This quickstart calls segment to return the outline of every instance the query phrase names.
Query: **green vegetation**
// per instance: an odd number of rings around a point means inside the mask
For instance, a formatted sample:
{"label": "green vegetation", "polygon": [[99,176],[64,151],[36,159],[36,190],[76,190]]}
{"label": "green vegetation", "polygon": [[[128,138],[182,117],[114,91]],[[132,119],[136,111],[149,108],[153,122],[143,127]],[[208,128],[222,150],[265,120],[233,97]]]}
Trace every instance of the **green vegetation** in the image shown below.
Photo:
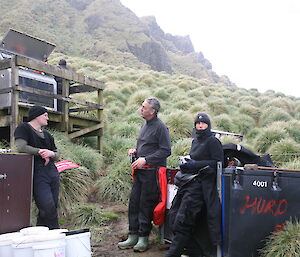
{"label": "green vegetation", "polygon": [[[67,58],[71,68],[105,82],[106,87],[104,91],[105,111],[104,109],[105,127],[103,145],[103,157],[96,157],[91,154],[86,146],[78,148],[66,147],[67,143],[63,142],[61,147],[67,159],[73,158],[68,150],[72,151],[78,160],[71,159],[87,168],[91,172],[81,172],[89,175],[85,182],[91,180],[96,197],[111,201],[127,201],[131,185],[131,172],[127,150],[135,146],[136,140],[140,126],[143,122],[139,115],[139,108],[144,99],[150,96],[157,96],[161,102],[161,109],[159,116],[169,127],[172,143],[172,155],[168,161],[168,166],[174,168],[178,167],[178,156],[189,152],[194,115],[199,112],[206,112],[211,116],[213,129],[221,130],[245,135],[243,145],[260,155],[267,153],[271,154],[278,167],[295,167],[299,156],[300,128],[300,122],[297,118],[300,104],[300,99],[279,94],[272,91],[261,93],[254,89],[249,90],[232,87],[221,84],[204,83],[203,80],[183,75],[172,75],[152,71],[138,70],[117,66],[108,65],[95,61],[90,61],[77,57],[67,57],[60,54],[54,54],[49,62],[54,63],[62,57]],[[84,99],[96,99],[94,94],[81,94],[80,97]],[[229,142],[237,143],[234,138],[222,138],[224,143]],[[92,140],[85,140],[86,144],[93,145]],[[94,116],[93,111],[84,115]],[[90,192],[82,190],[82,196]],[[282,101],[282,108],[278,107]]]}
{"label": "green vegetation", "polygon": [[293,223],[289,221],[285,223],[285,225],[282,230],[281,230],[277,232],[273,232],[269,237],[266,243],[266,246],[260,251],[261,253],[260,257],[291,257],[300,256],[300,225],[298,221],[297,221]]}

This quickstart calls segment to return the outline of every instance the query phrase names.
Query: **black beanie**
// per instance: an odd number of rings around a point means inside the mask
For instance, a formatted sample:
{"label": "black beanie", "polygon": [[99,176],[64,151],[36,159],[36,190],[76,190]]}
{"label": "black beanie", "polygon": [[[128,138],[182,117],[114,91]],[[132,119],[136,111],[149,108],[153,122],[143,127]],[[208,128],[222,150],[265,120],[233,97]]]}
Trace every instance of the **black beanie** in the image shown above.
{"label": "black beanie", "polygon": [[28,112],[28,122],[32,121],[32,120],[41,115],[47,112],[47,109],[43,107],[39,106],[34,106],[30,108]]}
{"label": "black beanie", "polygon": [[210,129],[211,124],[210,119],[208,115],[204,113],[198,113],[194,121],[194,125],[196,125],[196,123],[203,122],[207,124]]}

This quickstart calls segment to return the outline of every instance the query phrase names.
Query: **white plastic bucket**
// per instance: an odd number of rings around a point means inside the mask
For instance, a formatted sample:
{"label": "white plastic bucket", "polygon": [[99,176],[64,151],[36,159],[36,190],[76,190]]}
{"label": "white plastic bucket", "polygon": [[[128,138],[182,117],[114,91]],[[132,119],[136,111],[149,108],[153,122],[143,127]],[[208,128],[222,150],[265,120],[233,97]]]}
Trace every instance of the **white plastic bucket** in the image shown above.
{"label": "white plastic bucket", "polygon": [[59,243],[45,244],[45,243],[43,244],[32,246],[33,252],[33,257],[65,257],[65,243]]}
{"label": "white plastic bucket", "polygon": [[14,239],[13,242],[12,246],[13,252],[13,257],[34,257],[34,248],[39,246],[42,245],[50,244],[55,245],[59,245],[59,248],[61,248],[65,249],[65,239],[66,235],[63,233],[52,233],[46,232],[48,233],[41,234],[29,235]]}
{"label": "white plastic bucket", "polygon": [[12,246],[12,256],[15,257],[33,257],[33,254],[32,243],[13,243]]}
{"label": "white plastic bucket", "polygon": [[12,240],[15,238],[22,236],[22,234],[18,232],[12,232],[14,233],[10,233],[2,234],[0,236],[0,257],[4,256],[7,257],[11,257],[13,256],[13,252],[11,244],[12,244]]}
{"label": "white plastic bucket", "polygon": [[41,234],[45,233],[49,231],[49,228],[44,226],[37,226],[35,227],[29,227],[21,229],[20,232],[24,235],[30,235]]}
{"label": "white plastic bucket", "polygon": [[66,236],[66,257],[91,257],[91,253],[90,236],[90,232],[82,232],[84,233],[79,232],[79,233]]}

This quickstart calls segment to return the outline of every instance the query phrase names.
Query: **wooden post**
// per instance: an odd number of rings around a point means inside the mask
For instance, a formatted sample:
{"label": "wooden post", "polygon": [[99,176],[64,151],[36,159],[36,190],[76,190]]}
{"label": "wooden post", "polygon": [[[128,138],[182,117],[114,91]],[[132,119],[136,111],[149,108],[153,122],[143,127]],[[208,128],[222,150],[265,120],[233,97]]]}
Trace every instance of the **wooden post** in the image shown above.
{"label": "wooden post", "polygon": [[[100,153],[102,153],[102,141],[103,131],[103,127],[98,130],[97,143],[97,147]],[[102,90],[97,89],[98,95],[98,105],[99,103],[102,107],[103,105],[103,97]],[[97,116],[99,121],[103,124],[103,108],[97,110]]]}
{"label": "wooden post", "polygon": [[[68,135],[69,129],[69,102],[64,100],[63,101],[62,107],[63,115],[63,131],[64,131],[66,135]],[[69,89],[70,85],[68,80],[64,79],[62,79],[62,96],[65,97],[69,97]]]}
{"label": "wooden post", "polygon": [[16,60],[15,56],[12,56],[11,61],[11,83],[10,87],[12,88],[11,97],[11,113],[10,132],[10,147],[13,148],[15,147],[14,134],[14,132],[19,122],[19,93],[18,89],[19,79],[19,73],[18,68],[16,65]]}

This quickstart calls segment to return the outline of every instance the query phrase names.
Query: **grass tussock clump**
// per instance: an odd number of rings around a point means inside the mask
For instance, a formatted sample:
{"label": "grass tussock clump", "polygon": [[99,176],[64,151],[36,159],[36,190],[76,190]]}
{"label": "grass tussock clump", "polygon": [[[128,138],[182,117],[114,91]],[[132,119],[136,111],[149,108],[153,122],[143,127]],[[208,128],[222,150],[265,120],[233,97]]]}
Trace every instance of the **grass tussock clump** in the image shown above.
{"label": "grass tussock clump", "polygon": [[286,132],[282,127],[274,126],[270,126],[264,129],[259,133],[254,141],[254,145],[256,146],[256,150],[260,153],[262,154],[267,153],[267,152],[272,144],[278,142],[286,137]]}
{"label": "grass tussock clump", "polygon": [[64,171],[64,172],[60,173],[60,187],[59,208],[60,212],[63,216],[68,215],[75,205],[86,200],[88,193],[89,186],[91,185],[93,180],[89,174],[88,170],[83,167],[79,168]]}
{"label": "grass tussock clump", "polygon": [[179,137],[188,137],[191,135],[191,131],[193,127],[193,120],[192,116],[188,113],[183,111],[175,111],[166,117],[161,117],[169,128],[170,132],[171,133]]}
{"label": "grass tussock clump", "polygon": [[284,110],[278,107],[273,107],[273,106],[264,110],[260,118],[260,123],[262,127],[267,126],[276,121],[284,121],[286,122],[291,120],[292,118],[290,114]]}
{"label": "grass tussock clump", "polygon": [[285,138],[280,141],[273,144],[271,146],[269,149],[269,152],[272,156],[273,161],[280,167],[285,166],[284,164],[291,162],[296,158],[300,157],[300,145],[291,138]]}
{"label": "grass tussock clump", "polygon": [[100,226],[104,224],[105,224],[111,220],[118,218],[118,215],[113,213],[103,213],[103,212],[99,206],[92,204],[88,204],[84,203],[86,204],[80,204],[75,207],[74,208],[72,212],[72,223],[76,226],[82,227],[83,226]]}
{"label": "grass tussock clump", "polygon": [[272,233],[267,240],[266,245],[261,251],[260,249],[261,257],[293,257],[300,256],[300,225],[298,221],[294,222],[287,221],[285,225],[281,231],[275,232]]}
{"label": "grass tussock clump", "polygon": [[131,169],[128,154],[124,154],[122,155],[116,156],[115,161],[109,168],[107,171],[107,176],[101,178],[97,181],[97,185],[99,188],[99,197],[106,200],[113,201],[127,202],[129,194],[131,187],[131,179],[132,181],[131,173]]}

